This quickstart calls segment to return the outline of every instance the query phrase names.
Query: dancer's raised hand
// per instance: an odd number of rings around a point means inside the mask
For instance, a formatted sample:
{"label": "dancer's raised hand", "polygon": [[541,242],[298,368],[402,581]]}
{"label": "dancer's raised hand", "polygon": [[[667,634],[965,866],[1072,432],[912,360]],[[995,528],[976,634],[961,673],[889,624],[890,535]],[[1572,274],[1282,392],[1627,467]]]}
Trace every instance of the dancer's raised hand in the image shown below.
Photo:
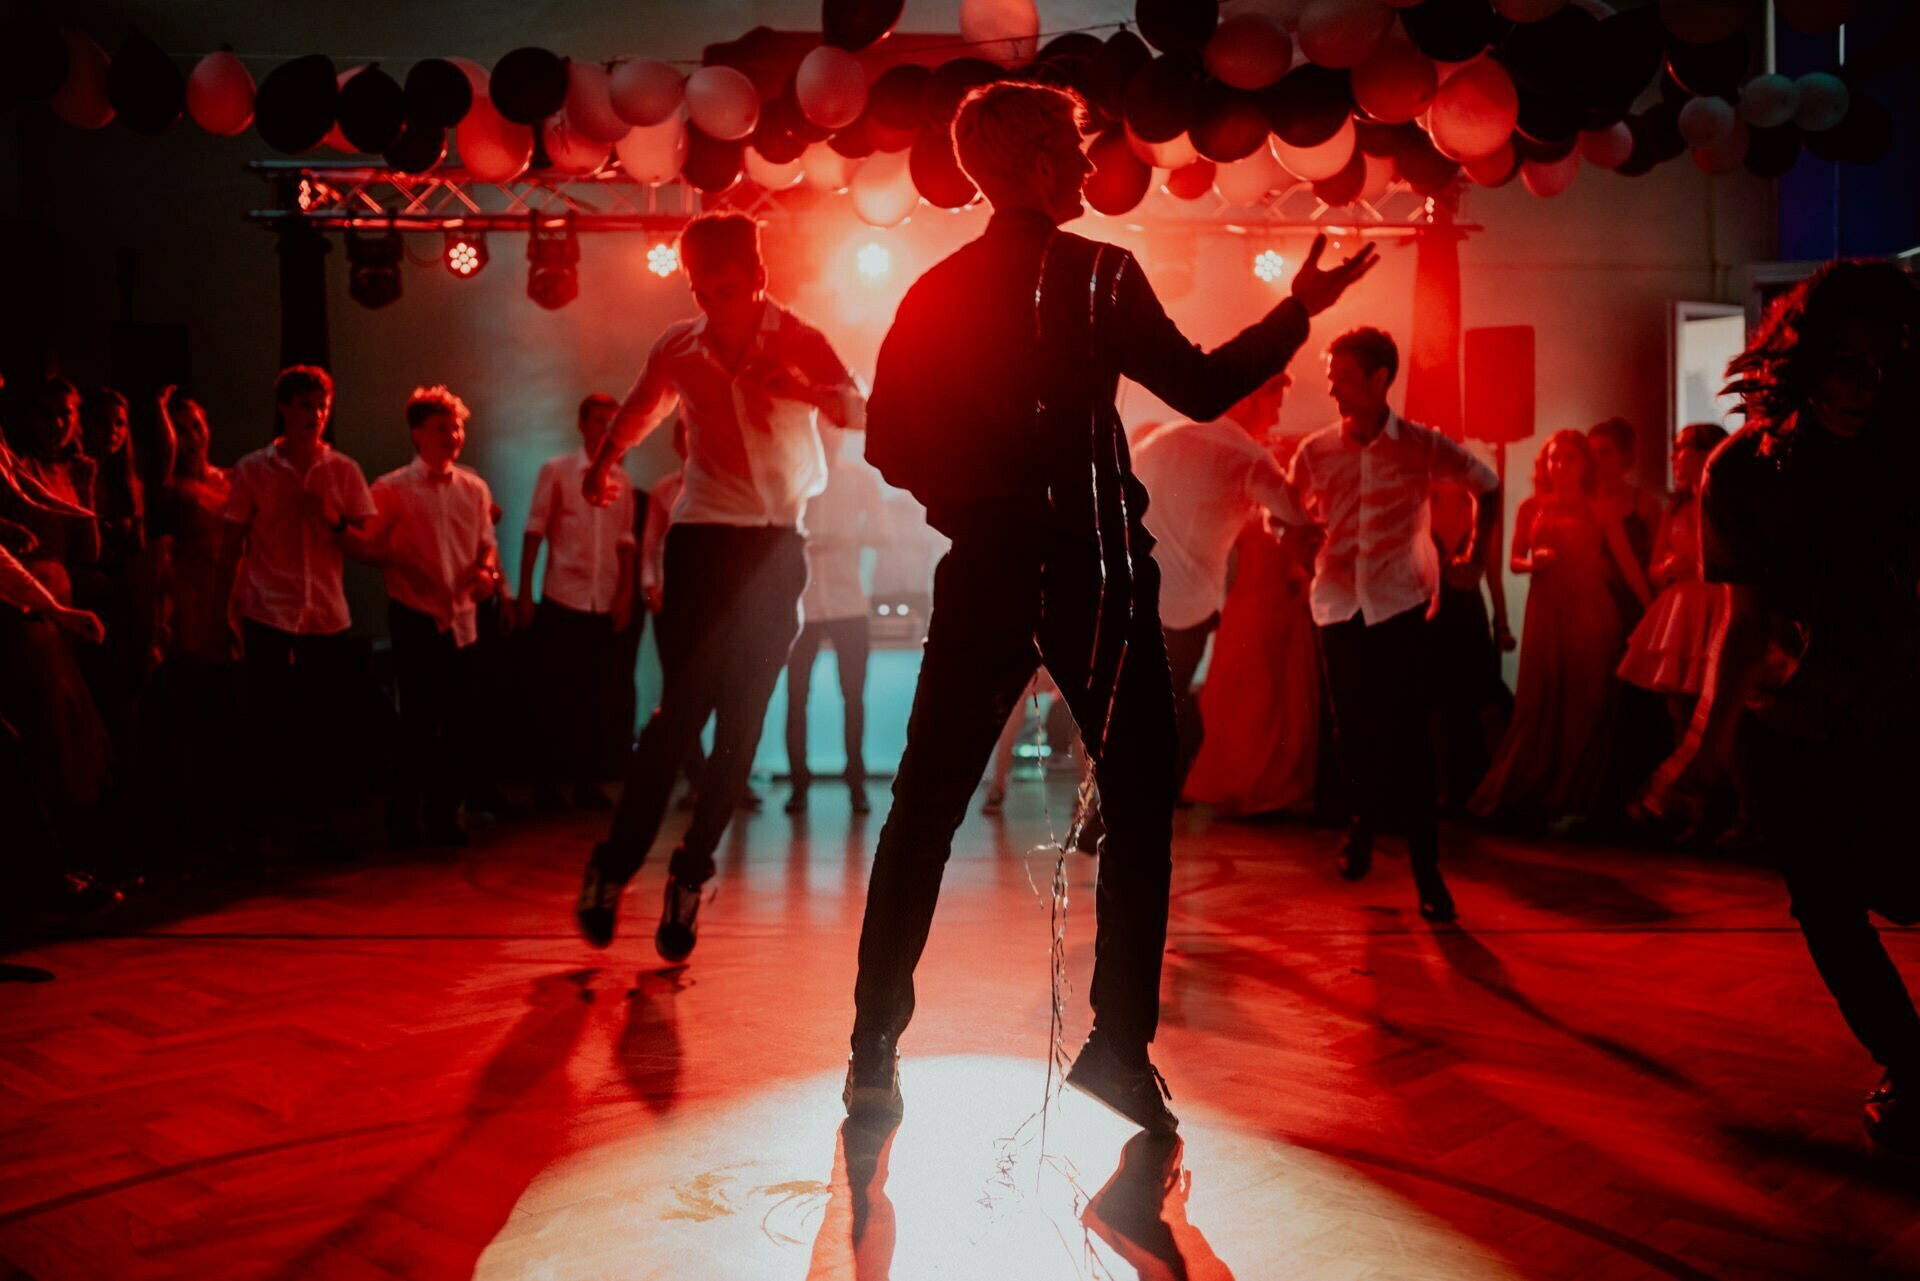
{"label": "dancer's raised hand", "polygon": [[1294,277],[1290,295],[1311,315],[1317,315],[1331,307],[1351,285],[1373,268],[1379,262],[1376,246],[1370,242],[1334,268],[1322,269],[1318,264],[1326,244],[1326,236],[1318,234]]}

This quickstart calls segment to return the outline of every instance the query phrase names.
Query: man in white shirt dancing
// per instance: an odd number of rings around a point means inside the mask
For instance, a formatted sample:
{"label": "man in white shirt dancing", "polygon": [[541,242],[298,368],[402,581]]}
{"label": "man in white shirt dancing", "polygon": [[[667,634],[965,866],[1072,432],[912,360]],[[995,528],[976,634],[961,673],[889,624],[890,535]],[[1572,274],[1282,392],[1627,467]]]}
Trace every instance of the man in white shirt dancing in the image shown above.
{"label": "man in white shirt dancing", "polygon": [[1437,602],[1442,568],[1430,532],[1430,496],[1435,483],[1458,482],[1476,497],[1476,534],[1454,563],[1466,568],[1482,557],[1494,591],[1498,593],[1500,485],[1494,471],[1445,434],[1403,419],[1388,407],[1387,394],[1398,369],[1398,352],[1390,335],[1366,326],[1336,337],[1326,353],[1329,385],[1341,422],[1304,439],[1296,453],[1291,479],[1296,494],[1326,533],[1317,557],[1309,604],[1321,635],[1341,763],[1351,782],[1356,815],[1341,855],[1341,875],[1357,881],[1370,871],[1374,835],[1391,818],[1404,824],[1423,917],[1436,923],[1454,920],[1455,906],[1438,868],[1436,769],[1429,723],[1427,622]]}
{"label": "man in white shirt dancing", "polygon": [[575,915],[583,936],[596,947],[611,943],[620,892],[640,867],[661,823],[677,771],[710,714],[716,718],[715,740],[691,825],[672,859],[655,947],[668,962],[683,961],[695,945],[700,891],[715,869],[712,857],[750,770],[769,699],[799,627],[798,604],[807,576],[802,517],[808,499],[825,488],[826,463],[815,414],[847,429],[864,427],[864,398],[825,336],[767,298],[757,223],[742,213],[715,213],[693,219],[680,239],[680,253],[702,317],[671,326],[656,343],[582,483],[589,501],[606,501],[608,478],[618,458],[679,408],[686,431],[687,461],[666,544],[664,598],[658,630],[664,685],[661,702],[637,742],[612,828],[587,862]]}

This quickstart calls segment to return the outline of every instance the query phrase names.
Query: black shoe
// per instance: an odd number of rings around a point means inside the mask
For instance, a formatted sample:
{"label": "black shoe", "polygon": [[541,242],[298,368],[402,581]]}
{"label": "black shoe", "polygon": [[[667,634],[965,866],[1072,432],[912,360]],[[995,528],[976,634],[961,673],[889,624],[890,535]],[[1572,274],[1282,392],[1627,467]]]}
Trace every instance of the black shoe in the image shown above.
{"label": "black shoe", "polygon": [[701,899],[700,887],[686,885],[670,875],[667,880],[663,900],[662,916],[655,935],[656,952],[666,961],[677,964],[685,960],[694,949],[697,939],[697,917]]}
{"label": "black shoe", "polygon": [[1863,1118],[1866,1131],[1873,1143],[1882,1148],[1905,1155],[1920,1155],[1920,1116],[1911,1095],[1904,1087],[1904,1081],[1889,1072],[1867,1098]]}
{"label": "black shoe", "polygon": [[600,812],[611,811],[614,807],[613,799],[596,783],[582,783],[576,787],[574,797],[574,808],[582,810]]}
{"label": "black shoe", "polygon": [[1348,881],[1359,881],[1368,875],[1372,867],[1373,837],[1370,831],[1356,826],[1350,829],[1340,851],[1338,864],[1340,877]]}
{"label": "black shoe", "polygon": [[1122,1059],[1108,1045],[1098,1031],[1088,1039],[1067,1074],[1067,1083],[1141,1128],[1156,1134],[1174,1134],[1179,1121],[1165,1103],[1171,1094],[1157,1069],[1142,1055],[1137,1064]]}
{"label": "black shoe", "polygon": [[871,810],[871,805],[863,782],[851,782],[849,786],[849,798],[851,812],[855,814],[868,814]]}
{"label": "black shoe", "polygon": [[583,938],[593,947],[603,949],[610,945],[614,937],[618,903],[625,884],[614,881],[603,873],[600,866],[601,846],[596,846],[586,865],[574,913],[577,926]]}
{"label": "black shoe", "polygon": [[899,1118],[905,1110],[898,1079],[898,1051],[890,1037],[882,1036],[857,1040],[851,1054],[842,1098],[849,1118]]}
{"label": "black shoe", "polygon": [[1420,915],[1429,922],[1440,924],[1451,923],[1458,920],[1454,901],[1437,867],[1423,870],[1416,868],[1415,877],[1419,900]]}
{"label": "black shoe", "polygon": [[801,814],[806,812],[808,808],[808,786],[804,784],[795,784],[792,789],[788,800],[784,808],[787,814]]}

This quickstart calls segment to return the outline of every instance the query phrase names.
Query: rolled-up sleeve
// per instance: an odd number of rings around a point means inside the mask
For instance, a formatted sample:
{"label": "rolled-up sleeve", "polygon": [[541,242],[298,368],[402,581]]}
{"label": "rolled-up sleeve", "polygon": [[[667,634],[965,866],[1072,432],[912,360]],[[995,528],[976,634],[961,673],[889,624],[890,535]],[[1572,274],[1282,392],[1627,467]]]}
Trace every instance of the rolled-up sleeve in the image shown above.
{"label": "rolled-up sleeve", "polygon": [[1430,475],[1433,480],[1460,484],[1476,495],[1490,494],[1501,486],[1495,470],[1460,443],[1438,432],[1432,432],[1433,450]]}
{"label": "rolled-up sleeve", "polygon": [[1249,460],[1244,483],[1245,496],[1269,513],[1282,524],[1297,527],[1309,526],[1312,521],[1278,463],[1263,450],[1260,457]]}

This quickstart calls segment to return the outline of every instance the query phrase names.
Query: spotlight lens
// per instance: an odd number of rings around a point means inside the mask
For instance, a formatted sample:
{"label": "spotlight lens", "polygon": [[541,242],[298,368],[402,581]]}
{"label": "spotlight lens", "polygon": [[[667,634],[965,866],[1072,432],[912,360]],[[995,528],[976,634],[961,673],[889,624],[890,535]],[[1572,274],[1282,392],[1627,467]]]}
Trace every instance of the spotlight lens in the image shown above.
{"label": "spotlight lens", "polygon": [[673,245],[665,242],[655,243],[647,252],[647,269],[657,276],[664,279],[678,271],[680,266],[677,250]]}
{"label": "spotlight lens", "polygon": [[860,274],[871,282],[887,275],[891,268],[891,253],[885,246],[875,242],[870,242],[859,249],[856,255],[856,267]]}
{"label": "spotlight lens", "polygon": [[1281,279],[1285,269],[1285,261],[1277,251],[1269,249],[1263,251],[1256,256],[1253,263],[1253,272],[1261,281],[1271,284]]}

